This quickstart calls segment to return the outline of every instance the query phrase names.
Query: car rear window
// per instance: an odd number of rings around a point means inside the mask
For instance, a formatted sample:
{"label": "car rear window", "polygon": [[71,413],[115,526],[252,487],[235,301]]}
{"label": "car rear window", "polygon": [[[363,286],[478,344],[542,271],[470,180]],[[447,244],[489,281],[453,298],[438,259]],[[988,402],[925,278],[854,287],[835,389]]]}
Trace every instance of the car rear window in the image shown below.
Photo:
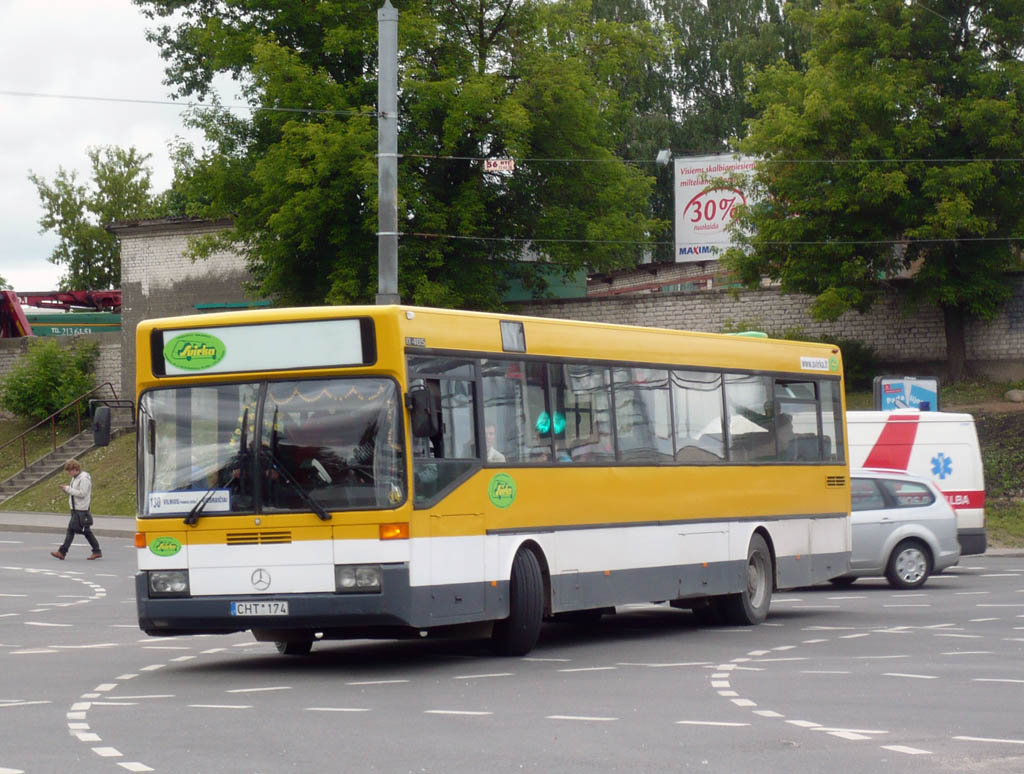
{"label": "car rear window", "polygon": [[880,485],[890,494],[897,507],[920,507],[932,504],[935,498],[931,490],[925,485],[914,482],[887,480],[879,480]]}

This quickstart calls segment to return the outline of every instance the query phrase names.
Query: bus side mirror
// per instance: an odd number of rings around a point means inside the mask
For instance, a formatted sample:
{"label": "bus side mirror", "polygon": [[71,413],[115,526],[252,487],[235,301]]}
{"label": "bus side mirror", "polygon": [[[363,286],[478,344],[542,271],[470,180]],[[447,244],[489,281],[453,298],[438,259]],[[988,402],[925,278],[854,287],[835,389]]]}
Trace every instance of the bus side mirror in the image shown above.
{"label": "bus side mirror", "polygon": [[110,406],[96,406],[93,413],[92,424],[93,442],[95,446],[108,446],[110,442],[111,426],[111,415]]}
{"label": "bus side mirror", "polygon": [[406,405],[410,414],[411,431],[414,437],[424,437],[429,438],[437,435],[441,430],[440,419],[441,409],[439,395],[431,391],[425,383],[419,382],[411,385],[406,396]]}

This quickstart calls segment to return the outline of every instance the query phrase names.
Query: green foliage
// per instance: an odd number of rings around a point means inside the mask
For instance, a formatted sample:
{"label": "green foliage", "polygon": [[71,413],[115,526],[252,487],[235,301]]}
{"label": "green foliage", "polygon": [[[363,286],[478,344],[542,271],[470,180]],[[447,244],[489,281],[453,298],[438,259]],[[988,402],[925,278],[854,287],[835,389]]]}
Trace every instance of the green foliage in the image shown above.
{"label": "green foliage", "polygon": [[774,63],[752,76],[751,105],[760,112],[739,148],[760,158],[754,181],[754,203],[738,212],[737,224],[747,236],[725,259],[750,287],[766,275],[779,281],[784,292],[810,293],[818,298],[811,311],[829,320],[850,309],[864,312],[901,271],[913,276],[902,285],[907,301],[945,309],[952,370],[962,363],[962,318],[991,319],[1011,291],[1001,273],[1017,264],[1013,245],[1024,227],[1024,161],[1024,66],[1009,53],[1024,45],[1024,8],[1018,4],[941,2],[925,7],[893,1],[855,0],[789,15],[811,39],[802,70],[788,62]]}
{"label": "green foliage", "polygon": [[983,459],[986,495],[991,500],[1024,497],[1024,412],[1000,414],[979,412],[974,416],[980,444],[984,451]]}
{"label": "green foliage", "polygon": [[30,420],[42,420],[93,388],[95,384],[93,372],[99,346],[94,342],[75,340],[70,347],[62,347],[55,338],[41,338],[30,341],[26,354],[0,383],[0,406],[18,416]]}
{"label": "green foliage", "polygon": [[0,290],[6,290],[13,289],[3,276],[0,276]]}
{"label": "green foliage", "polygon": [[150,197],[151,170],[145,165],[151,155],[141,155],[135,150],[110,146],[89,148],[87,152],[92,165],[92,177],[90,186],[78,184],[77,173],[60,167],[52,183],[35,174],[30,174],[29,179],[35,184],[44,212],[39,221],[42,231],[54,231],[60,240],[49,259],[52,263],[65,266],[66,270],[60,281],[61,289],[107,289],[120,287],[120,247],[116,236],[106,230],[105,226],[113,222],[154,216],[161,213],[160,206],[167,206]]}
{"label": "green foliage", "polygon": [[[519,259],[527,249],[568,276],[583,267],[597,271],[636,264],[646,244],[669,227],[669,218],[651,216],[653,176],[620,157],[636,136],[636,118],[656,96],[639,93],[652,64],[669,60],[664,34],[641,12],[622,22],[587,0],[499,3],[458,1],[444,4],[400,3],[400,44],[399,291],[405,302],[496,309],[505,285],[513,276],[542,292],[545,276]],[[176,182],[169,198],[193,216],[233,218],[234,230],[192,246],[197,258],[228,242],[246,245],[256,293],[292,304],[371,302],[377,288],[376,7],[350,0],[304,4],[134,0],[146,14],[162,23],[151,35],[168,63],[168,80],[181,96],[205,96],[215,73],[237,76],[252,107],[303,107],[322,113],[255,111],[251,117],[216,109],[193,112],[191,122],[206,134],[207,148],[179,147],[176,152]],[[484,174],[481,159],[499,155],[518,159],[514,174]]]}

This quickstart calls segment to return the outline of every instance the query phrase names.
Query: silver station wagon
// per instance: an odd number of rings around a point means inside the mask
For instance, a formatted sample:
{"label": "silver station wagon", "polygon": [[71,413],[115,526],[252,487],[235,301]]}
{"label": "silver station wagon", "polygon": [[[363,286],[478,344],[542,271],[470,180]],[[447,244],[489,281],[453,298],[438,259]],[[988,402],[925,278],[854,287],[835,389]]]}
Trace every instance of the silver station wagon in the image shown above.
{"label": "silver station wagon", "polygon": [[885,576],[892,587],[900,589],[913,589],[922,586],[930,575],[956,564],[960,556],[955,513],[939,490],[928,479],[892,471],[856,469],[851,472],[852,516],[852,548],[849,572],[830,581],[837,586],[848,585],[860,577]]}

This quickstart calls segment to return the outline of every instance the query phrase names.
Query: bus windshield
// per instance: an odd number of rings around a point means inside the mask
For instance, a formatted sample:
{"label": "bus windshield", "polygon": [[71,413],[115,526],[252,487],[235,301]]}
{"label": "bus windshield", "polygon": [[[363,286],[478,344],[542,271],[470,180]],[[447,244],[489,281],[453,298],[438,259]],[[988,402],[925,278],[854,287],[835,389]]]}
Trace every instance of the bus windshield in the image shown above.
{"label": "bus windshield", "polygon": [[402,414],[397,383],[380,377],[230,384],[149,391],[140,399],[140,515],[159,516],[189,513],[205,497],[201,510],[204,517],[221,513],[394,508],[406,499]]}

